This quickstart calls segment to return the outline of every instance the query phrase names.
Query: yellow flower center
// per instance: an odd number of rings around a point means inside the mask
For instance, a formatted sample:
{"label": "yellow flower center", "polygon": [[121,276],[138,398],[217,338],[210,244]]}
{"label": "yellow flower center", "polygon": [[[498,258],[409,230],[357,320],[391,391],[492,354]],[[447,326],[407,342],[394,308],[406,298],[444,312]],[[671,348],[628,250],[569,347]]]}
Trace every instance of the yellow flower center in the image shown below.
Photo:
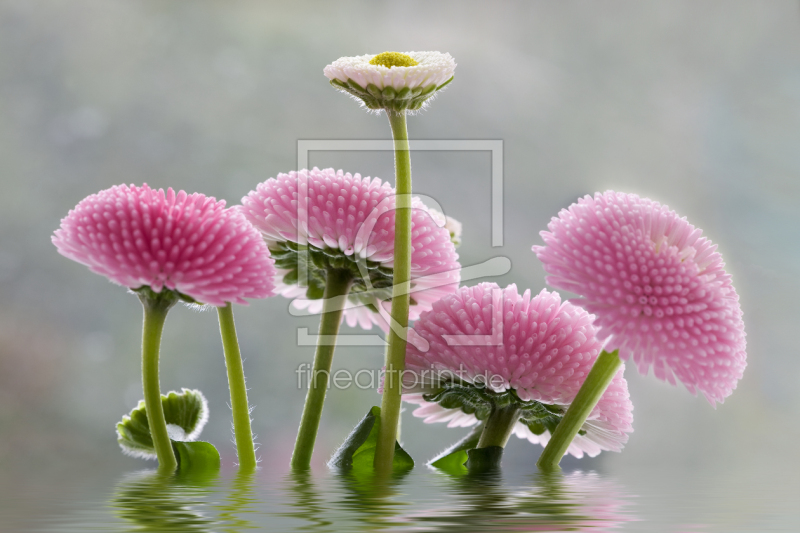
{"label": "yellow flower center", "polygon": [[414,66],[418,65],[418,62],[408,55],[397,52],[384,52],[377,55],[370,60],[368,64],[375,65],[381,65],[389,68],[402,66],[403,67]]}

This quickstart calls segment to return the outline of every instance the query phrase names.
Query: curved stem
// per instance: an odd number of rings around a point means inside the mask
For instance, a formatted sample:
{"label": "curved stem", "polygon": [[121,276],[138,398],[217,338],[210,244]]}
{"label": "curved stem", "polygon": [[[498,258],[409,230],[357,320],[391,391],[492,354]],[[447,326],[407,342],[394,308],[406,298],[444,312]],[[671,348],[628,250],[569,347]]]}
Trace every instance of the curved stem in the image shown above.
{"label": "curved stem", "polygon": [[492,446],[497,446],[504,448],[508,441],[515,425],[520,417],[521,411],[518,406],[512,404],[505,407],[497,408],[493,408],[478,442],[476,448],[484,448]]}
{"label": "curved stem", "polygon": [[148,424],[159,464],[159,470],[166,472],[172,472],[176,470],[178,465],[168,433],[163,409],[159,379],[159,360],[161,337],[168,310],[176,302],[167,297],[157,297],[152,298],[140,295],[144,310],[144,316],[142,340],[142,368],[143,388]]}
{"label": "curved stem", "polygon": [[352,276],[348,270],[328,270],[327,275],[317,347],[310,381],[295,446],[291,460],[291,466],[295,469],[309,469],[327,390],[336,341],[346,300],[352,281]]}
{"label": "curved stem", "polygon": [[575,398],[562,419],[558,424],[551,438],[537,462],[537,466],[543,470],[551,470],[557,468],[561,459],[567,451],[570,444],[607,388],[621,363],[616,350],[610,353],[602,350]]}
{"label": "curved stem", "polygon": [[233,317],[232,307],[230,303],[225,306],[217,308],[231,399],[231,404],[235,438],[240,470],[251,470],[256,468],[257,462],[251,427],[250,414],[242,360]]}
{"label": "curved stem", "polygon": [[392,321],[386,355],[384,389],[381,406],[381,423],[374,460],[375,469],[381,474],[391,472],[394,454],[398,422],[400,414],[402,385],[401,379],[405,364],[410,293],[411,231],[411,165],[405,112],[395,112],[387,110],[394,141],[396,176],[396,196],[393,289],[391,312]]}

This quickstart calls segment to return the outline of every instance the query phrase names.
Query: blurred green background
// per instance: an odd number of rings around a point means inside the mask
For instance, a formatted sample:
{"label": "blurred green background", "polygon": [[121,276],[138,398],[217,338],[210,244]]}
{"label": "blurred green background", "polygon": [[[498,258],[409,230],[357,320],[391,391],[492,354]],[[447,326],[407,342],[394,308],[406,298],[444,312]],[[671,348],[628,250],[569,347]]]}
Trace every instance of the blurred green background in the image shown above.
{"label": "blurred green background", "polygon": [[[635,408],[635,431],[623,453],[571,464],[633,477],[662,468],[707,472],[711,491],[766,465],[786,473],[799,471],[800,367],[796,336],[800,314],[800,9],[796,1],[552,2],[369,2],[53,1],[1,0],[0,5],[0,450],[1,485],[60,486],[54,480],[81,470],[88,481],[104,472],[139,469],[144,463],[122,456],[115,441],[114,424],[141,399],[140,356],[141,306],[133,295],[57,254],[49,238],[69,209],[88,194],[123,182],[204,192],[235,204],[259,182],[296,166],[299,139],[389,139],[389,124],[331,88],[321,69],[338,57],[391,50],[437,50],[451,53],[458,63],[454,82],[426,111],[408,120],[411,139],[501,139],[504,143],[504,247],[491,247],[489,152],[412,153],[415,192],[430,195],[464,225],[462,263],[469,266],[499,255],[511,258],[512,272],[493,281],[538,291],[545,286],[543,269],[530,250],[551,217],[581,196],[610,188],[650,196],[686,216],[719,246],[741,298],[748,337],[748,369],[734,394],[714,411],[705,400],[628,369],[627,375]],[[297,327],[317,328],[316,318],[289,316],[288,300],[278,297],[235,309],[263,465],[280,468],[288,462],[304,395],[296,386],[295,368],[313,357],[313,347],[297,346]],[[162,352],[162,390],[199,387],[210,400],[211,418],[203,436],[218,446],[227,465],[234,461],[224,364],[215,314],[178,307],[168,317]],[[354,388],[329,394],[315,458],[319,468],[379,394]],[[312,152],[310,164],[394,180],[391,152]],[[406,412],[402,429],[406,448],[421,462],[465,433],[440,426],[426,426]],[[333,369],[381,367],[382,349],[339,347]],[[540,450],[513,437],[505,467],[531,469]]]}

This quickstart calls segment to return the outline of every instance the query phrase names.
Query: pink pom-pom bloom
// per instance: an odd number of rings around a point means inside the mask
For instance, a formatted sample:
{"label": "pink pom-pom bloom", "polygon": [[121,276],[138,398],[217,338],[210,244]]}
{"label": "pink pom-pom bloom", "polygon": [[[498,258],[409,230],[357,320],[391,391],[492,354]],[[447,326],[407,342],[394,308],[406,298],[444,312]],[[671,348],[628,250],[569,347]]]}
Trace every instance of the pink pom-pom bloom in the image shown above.
{"label": "pink pom-pom bloom", "polygon": [[[533,297],[528,289],[521,296],[513,284],[502,290],[494,283],[483,283],[476,286],[464,287],[434,303],[431,311],[423,313],[410,334],[425,338],[430,348],[423,352],[410,341],[407,348],[406,371],[403,376],[404,400],[421,406],[412,413],[428,422],[447,422],[450,427],[472,426],[480,422],[475,414],[469,414],[458,408],[446,408],[432,401],[425,391],[437,390],[450,381],[497,393],[512,390],[519,401],[528,405],[535,402],[548,406],[552,412],[563,414],[576,395],[602,348],[590,315],[583,310],[567,302],[562,303],[559,295],[545,290]],[[579,458],[585,453],[593,457],[604,450],[620,451],[632,430],[632,405],[621,367],[569,448],[567,452]],[[551,435],[550,430],[541,428],[535,434],[522,419],[514,427],[514,434],[535,444],[546,445]]]}
{"label": "pink pom-pom bloom", "polygon": [[158,294],[165,288],[190,297],[199,303],[225,307],[227,302],[246,304],[245,298],[263,298],[273,295],[274,262],[261,236],[237,209],[225,209],[225,202],[196,193],[153,190],[145,184],[141,187],[119,185],[89,196],[80,202],[62,221],[52,240],[60,254],[89,267],[92,271],[107,277],[113,282],[134,289],[148,287]]}
{"label": "pink pom-pom bloom", "polygon": [[[377,178],[370,178],[331,169],[313,169],[279,175],[264,182],[242,200],[243,210],[249,221],[260,230],[277,260],[278,275],[276,279],[277,291],[294,300],[294,305],[318,314],[322,309],[322,289],[326,278],[318,273],[326,268],[349,268],[355,279],[349,294],[344,316],[351,327],[357,324],[369,330],[373,323],[388,332],[388,315],[394,257],[395,197],[391,186]],[[438,299],[456,290],[460,279],[460,264],[443,217],[431,213],[418,198],[412,198],[411,321]],[[298,245],[309,253],[307,279],[297,281]]]}
{"label": "pink pom-pom bloom", "polygon": [[640,372],[646,374],[652,366],[656,377],[674,384],[676,377],[691,393],[702,392],[712,405],[731,394],[746,367],[746,340],[739,300],[716,247],[697,229],[666,206],[640,196],[609,191],[580,199],[549,222],[548,231],[541,232],[546,246],[534,246],[533,250],[544,265],[549,285],[581,295],[573,302],[596,315],[600,338],[607,339],[606,351],[618,350],[623,361],[632,356]]}

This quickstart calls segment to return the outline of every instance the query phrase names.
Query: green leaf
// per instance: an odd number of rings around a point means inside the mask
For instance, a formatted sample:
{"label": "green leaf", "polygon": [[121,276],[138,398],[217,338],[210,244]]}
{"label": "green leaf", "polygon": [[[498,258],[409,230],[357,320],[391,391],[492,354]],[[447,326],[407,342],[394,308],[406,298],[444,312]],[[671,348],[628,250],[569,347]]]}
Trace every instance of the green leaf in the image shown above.
{"label": "green leaf", "polygon": [[162,404],[171,439],[178,441],[193,441],[197,439],[208,419],[208,404],[203,394],[198,390],[191,390],[183,388],[180,394],[171,390],[166,396],[162,394]]}
{"label": "green leaf", "polygon": [[334,453],[328,463],[328,467],[347,468],[353,466],[353,457],[362,446],[368,441],[374,426],[379,419],[380,407],[373,406],[370,410],[359,422],[346,438],[344,442]]}
{"label": "green leaf", "polygon": [[477,473],[491,471],[499,468],[500,466],[504,449],[499,446],[490,446],[488,447],[472,449],[467,452],[468,458],[466,465],[470,473]]}
{"label": "green leaf", "polygon": [[190,442],[174,441],[173,439],[172,444],[178,463],[179,472],[185,472],[190,471],[193,475],[198,473],[205,472],[211,473],[219,470],[220,466],[220,457],[219,453],[213,445],[207,442],[200,441]]}
{"label": "green leaf", "polygon": [[429,461],[429,465],[449,473],[465,473],[467,469],[465,465],[468,459],[468,451],[476,447],[484,428],[484,424],[482,423],[476,426],[463,438],[445,450]]}
{"label": "green leaf", "polygon": [[[197,439],[208,419],[208,407],[206,399],[199,390],[192,390],[183,388],[181,392],[171,391],[166,395],[161,396],[165,419],[171,440],[181,442],[189,442]],[[122,421],[117,424],[118,441],[124,453],[131,456],[149,459],[155,459],[156,455],[146,414],[145,403],[142,399],[134,410],[128,415],[123,416]]]}
{"label": "green leaf", "polygon": [[[354,473],[371,473],[373,469],[373,462],[380,426],[380,408],[374,405],[351,432],[329,461],[328,466],[332,468],[352,469]],[[394,472],[410,470],[414,466],[414,462],[410,455],[396,442],[393,466]]]}

